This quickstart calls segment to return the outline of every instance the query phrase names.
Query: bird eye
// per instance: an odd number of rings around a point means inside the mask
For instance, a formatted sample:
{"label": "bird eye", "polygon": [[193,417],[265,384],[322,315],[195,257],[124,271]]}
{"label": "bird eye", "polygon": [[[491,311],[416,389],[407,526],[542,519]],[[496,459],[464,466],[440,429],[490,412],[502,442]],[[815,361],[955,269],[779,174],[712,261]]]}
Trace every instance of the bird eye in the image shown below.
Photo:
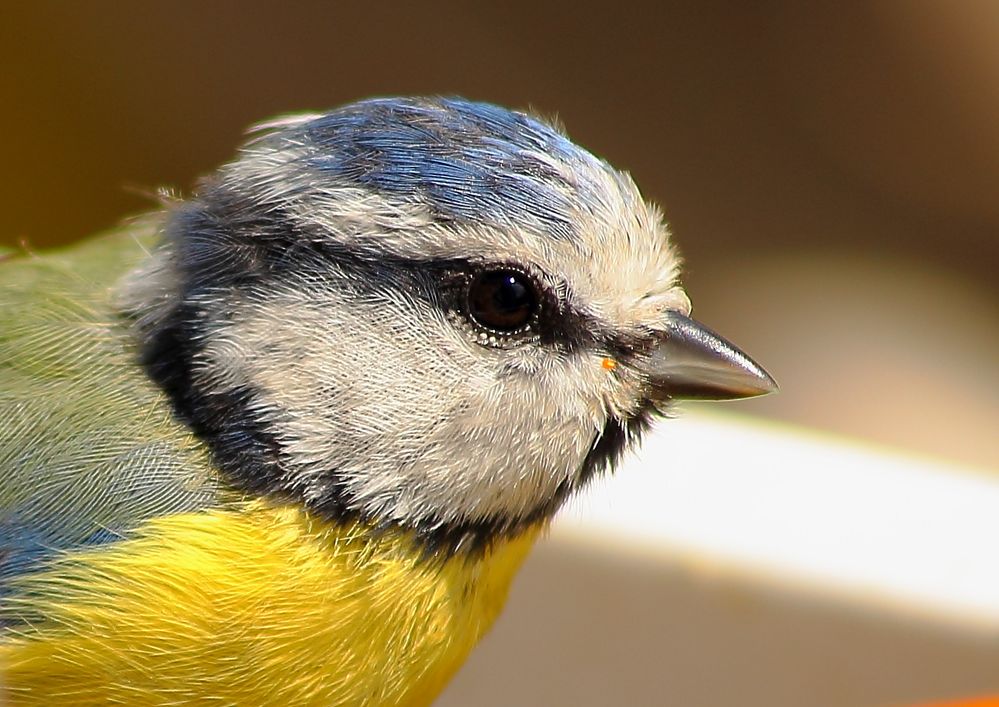
{"label": "bird eye", "polygon": [[512,270],[493,270],[480,273],[471,281],[468,291],[468,313],[480,325],[498,332],[507,333],[521,329],[530,322],[537,309],[538,299],[533,282],[522,273]]}

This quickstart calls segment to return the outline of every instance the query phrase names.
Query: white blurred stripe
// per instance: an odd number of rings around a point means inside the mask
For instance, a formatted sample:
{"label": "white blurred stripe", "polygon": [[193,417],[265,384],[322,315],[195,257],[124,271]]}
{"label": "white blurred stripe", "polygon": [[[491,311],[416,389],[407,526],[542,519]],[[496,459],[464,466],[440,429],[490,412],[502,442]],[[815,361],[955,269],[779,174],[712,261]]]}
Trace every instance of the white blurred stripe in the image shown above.
{"label": "white blurred stripe", "polygon": [[780,426],[722,415],[691,414],[660,423],[638,454],[628,460],[613,478],[601,479],[562,513],[553,532],[556,538],[595,537],[641,549],[665,548],[674,554],[693,555],[722,564],[863,599],[980,623],[984,627],[999,628],[999,478],[939,463],[910,458]]}

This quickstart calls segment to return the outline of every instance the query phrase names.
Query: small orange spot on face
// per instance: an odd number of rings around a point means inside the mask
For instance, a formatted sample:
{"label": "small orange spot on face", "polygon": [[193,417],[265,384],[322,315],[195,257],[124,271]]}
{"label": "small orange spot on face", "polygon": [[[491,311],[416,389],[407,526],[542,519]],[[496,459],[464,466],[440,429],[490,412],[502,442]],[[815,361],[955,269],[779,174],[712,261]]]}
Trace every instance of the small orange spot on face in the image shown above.
{"label": "small orange spot on face", "polygon": [[606,370],[611,371],[615,369],[618,364],[616,360],[612,358],[608,357],[604,357],[601,362],[602,367]]}

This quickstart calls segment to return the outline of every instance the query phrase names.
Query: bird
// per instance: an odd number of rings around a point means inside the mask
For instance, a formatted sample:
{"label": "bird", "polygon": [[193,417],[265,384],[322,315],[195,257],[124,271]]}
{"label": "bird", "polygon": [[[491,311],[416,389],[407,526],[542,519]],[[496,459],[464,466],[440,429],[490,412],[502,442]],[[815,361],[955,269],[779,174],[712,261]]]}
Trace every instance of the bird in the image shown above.
{"label": "bird", "polygon": [[556,120],[458,97],[367,98],[325,112],[283,116],[254,128],[233,160],[202,180],[188,197],[164,195],[162,208],[72,246],[52,251],[8,250],[0,258],[0,695],[9,705],[424,705],[432,702],[498,616],[519,566],[564,502],[596,476],[609,472],[650,427],[684,399],[733,400],[776,391],[775,379],[740,349],[692,318],[680,277],[680,258],[661,211],[642,196],[631,177],[571,141]]}

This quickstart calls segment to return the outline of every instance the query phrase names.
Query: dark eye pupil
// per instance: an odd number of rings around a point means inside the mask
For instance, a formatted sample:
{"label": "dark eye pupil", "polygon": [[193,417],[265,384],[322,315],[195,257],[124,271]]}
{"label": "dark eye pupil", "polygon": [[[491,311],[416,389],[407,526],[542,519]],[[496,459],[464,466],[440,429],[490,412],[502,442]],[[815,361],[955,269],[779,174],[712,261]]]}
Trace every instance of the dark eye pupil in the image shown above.
{"label": "dark eye pupil", "polygon": [[484,326],[502,332],[514,331],[526,325],[532,317],[537,305],[537,299],[530,281],[520,273],[508,270],[496,270],[479,274],[471,284],[468,295],[469,313],[478,322]]}

